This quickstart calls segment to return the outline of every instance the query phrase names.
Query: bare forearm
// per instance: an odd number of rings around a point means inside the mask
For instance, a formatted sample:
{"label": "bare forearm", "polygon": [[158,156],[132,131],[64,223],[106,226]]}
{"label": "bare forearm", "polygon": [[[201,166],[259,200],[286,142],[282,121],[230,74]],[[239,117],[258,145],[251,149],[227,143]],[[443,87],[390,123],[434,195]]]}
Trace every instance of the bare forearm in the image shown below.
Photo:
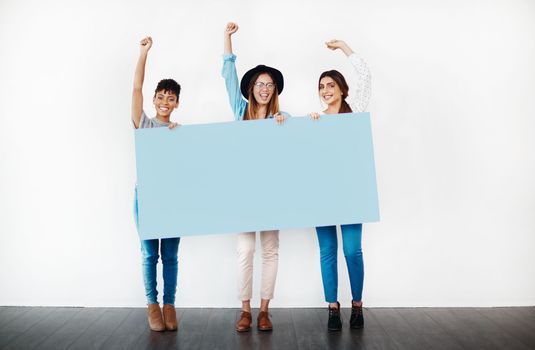
{"label": "bare forearm", "polygon": [[354,53],[352,49],[346,44],[345,44],[341,46],[341,50],[345,53],[345,55],[349,57],[350,55]]}
{"label": "bare forearm", "polygon": [[134,90],[141,90],[143,85],[145,72],[145,67],[147,58],[147,54],[146,52],[142,52],[139,57],[136,68],[134,80]]}
{"label": "bare forearm", "polygon": [[224,54],[233,54],[231,36],[238,31],[238,27],[239,28],[237,24],[232,22],[227,23],[227,24],[225,28],[224,35]]}
{"label": "bare forearm", "polygon": [[231,35],[230,35],[226,33],[224,35],[224,54],[232,54],[232,46]]}

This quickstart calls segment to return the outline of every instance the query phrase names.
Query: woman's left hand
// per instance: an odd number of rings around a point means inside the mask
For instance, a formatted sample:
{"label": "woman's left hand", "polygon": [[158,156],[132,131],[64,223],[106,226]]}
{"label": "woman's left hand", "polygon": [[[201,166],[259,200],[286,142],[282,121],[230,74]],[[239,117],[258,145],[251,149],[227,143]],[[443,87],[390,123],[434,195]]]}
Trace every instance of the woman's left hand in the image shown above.
{"label": "woman's left hand", "polygon": [[274,116],[275,120],[276,120],[277,124],[281,125],[285,122],[286,118],[286,116],[284,116],[284,115],[280,113],[276,113]]}
{"label": "woman's left hand", "polygon": [[316,112],[311,112],[309,115],[312,120],[319,120],[320,118],[320,114]]}
{"label": "woman's left hand", "polygon": [[333,39],[325,43],[327,47],[328,48],[332,50],[340,49],[348,56],[350,56],[353,52],[353,50],[342,40]]}
{"label": "woman's left hand", "polygon": [[180,126],[181,125],[175,122],[171,122],[168,127],[171,130],[175,128]]}

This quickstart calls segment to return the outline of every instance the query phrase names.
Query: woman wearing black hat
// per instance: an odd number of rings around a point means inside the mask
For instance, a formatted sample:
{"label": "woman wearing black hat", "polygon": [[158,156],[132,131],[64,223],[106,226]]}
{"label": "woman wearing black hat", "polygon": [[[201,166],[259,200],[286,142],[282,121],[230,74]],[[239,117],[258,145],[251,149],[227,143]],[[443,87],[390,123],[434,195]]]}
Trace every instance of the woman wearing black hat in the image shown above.
{"label": "woman wearing black hat", "polygon": [[[231,35],[239,29],[236,23],[228,23],[225,29],[224,38],[224,48],[222,76],[224,77],[230,104],[236,120],[248,120],[274,118],[280,125],[289,115],[279,110],[278,95],[282,92],[284,85],[283,77],[280,71],[274,68],[263,65],[259,65],[245,73],[239,85],[235,64],[236,57],[232,51]],[[257,320],[257,328],[262,331],[270,331],[273,327],[269,317],[268,310],[269,302],[273,297],[278,265],[279,230],[270,231],[261,231],[260,236],[262,247],[262,267],[261,300],[260,310]],[[255,246],[256,232],[246,232],[238,235],[237,249],[238,261],[238,280],[239,298],[242,302],[242,311],[235,328],[239,332],[250,331],[252,321],[250,301],[252,294],[253,261]]]}
{"label": "woman wearing black hat", "polygon": [[[361,112],[366,110],[370,98],[371,84],[371,75],[365,62],[353,52],[345,42],[340,40],[332,40],[326,43],[327,48],[334,50],[339,49],[345,53],[357,74],[356,84],[350,103],[347,102],[349,87],[343,75],[335,70],[326,71],[319,76],[318,91],[320,98],[327,108],[321,114],[331,114]],[[328,331],[339,331],[342,327],[340,315],[340,305],[337,299],[338,276],[337,271],[337,237],[336,226],[325,226],[316,228],[320,251],[320,259],[325,298],[329,305]],[[362,297],[364,270],[361,245],[362,223],[341,225],[343,249],[347,264],[352,295],[352,309],[350,321],[350,328],[361,328],[365,325],[362,310]],[[311,119],[319,119],[320,113],[310,113]]]}

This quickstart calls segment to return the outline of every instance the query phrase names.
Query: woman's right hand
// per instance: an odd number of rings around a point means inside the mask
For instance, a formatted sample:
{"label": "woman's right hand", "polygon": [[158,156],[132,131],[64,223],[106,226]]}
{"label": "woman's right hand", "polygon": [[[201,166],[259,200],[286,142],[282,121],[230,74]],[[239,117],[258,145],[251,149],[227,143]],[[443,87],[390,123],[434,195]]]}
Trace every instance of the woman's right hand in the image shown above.
{"label": "woman's right hand", "polygon": [[319,120],[320,118],[320,114],[316,112],[313,112],[309,114],[310,118],[313,120]]}
{"label": "woman's right hand", "polygon": [[230,36],[238,31],[239,27],[236,23],[230,22],[229,22],[226,27],[225,30],[225,35],[226,33],[229,37]]}
{"label": "woman's right hand", "polygon": [[152,45],[153,42],[151,36],[143,38],[140,42],[140,49],[141,53],[147,53],[150,49]]}
{"label": "woman's right hand", "polygon": [[276,121],[278,125],[282,125],[286,120],[287,119],[285,115],[279,112],[278,112],[274,115],[275,121]]}

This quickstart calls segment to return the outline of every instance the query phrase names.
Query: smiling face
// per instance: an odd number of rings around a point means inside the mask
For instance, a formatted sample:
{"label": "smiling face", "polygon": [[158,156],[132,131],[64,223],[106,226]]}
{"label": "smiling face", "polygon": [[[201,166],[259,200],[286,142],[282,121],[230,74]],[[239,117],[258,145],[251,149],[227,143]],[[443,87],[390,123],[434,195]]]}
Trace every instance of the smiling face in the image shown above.
{"label": "smiling face", "polygon": [[270,101],[272,97],[275,92],[275,85],[270,75],[266,73],[261,73],[257,78],[254,83],[253,88],[253,95],[256,102],[260,105],[267,105]]}
{"label": "smiling face", "polygon": [[326,76],[320,79],[318,88],[318,92],[320,97],[322,101],[328,105],[339,103],[343,98],[343,94],[340,88],[333,78],[329,77],[330,76]]}
{"label": "smiling face", "polygon": [[178,99],[175,93],[168,91],[161,90],[157,91],[153,99],[153,103],[155,107],[157,116],[163,119],[168,119],[171,113],[174,109],[178,107]]}

